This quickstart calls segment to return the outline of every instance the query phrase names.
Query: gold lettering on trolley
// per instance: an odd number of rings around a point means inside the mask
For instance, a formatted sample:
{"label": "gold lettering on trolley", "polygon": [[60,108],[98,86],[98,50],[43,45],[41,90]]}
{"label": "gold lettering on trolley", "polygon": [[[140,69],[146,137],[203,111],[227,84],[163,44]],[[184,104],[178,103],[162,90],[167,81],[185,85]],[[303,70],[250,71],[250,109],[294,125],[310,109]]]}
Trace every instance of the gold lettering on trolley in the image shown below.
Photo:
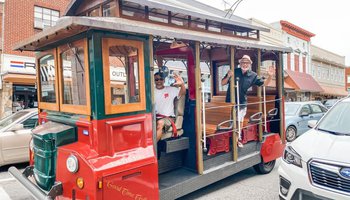
{"label": "gold lettering on trolley", "polygon": [[127,197],[131,199],[138,200],[148,200],[147,197],[142,196],[144,195],[132,193],[129,189],[121,186],[116,185],[109,181],[107,183],[107,188],[112,189],[120,193],[122,194],[120,195]]}

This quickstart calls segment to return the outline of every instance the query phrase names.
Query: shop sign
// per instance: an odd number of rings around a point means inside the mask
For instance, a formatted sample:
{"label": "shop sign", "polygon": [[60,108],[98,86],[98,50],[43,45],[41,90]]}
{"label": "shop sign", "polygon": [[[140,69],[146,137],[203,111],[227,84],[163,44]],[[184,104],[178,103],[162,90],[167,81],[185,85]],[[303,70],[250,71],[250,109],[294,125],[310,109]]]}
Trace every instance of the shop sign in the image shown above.
{"label": "shop sign", "polygon": [[31,57],[20,56],[14,55],[4,54],[3,57],[3,72],[15,73],[32,74],[34,75],[36,73],[36,69],[35,58]]}
{"label": "shop sign", "polygon": [[110,70],[110,80],[113,81],[117,81],[126,82],[126,76],[127,78],[126,74],[125,69],[120,67],[111,67]]}

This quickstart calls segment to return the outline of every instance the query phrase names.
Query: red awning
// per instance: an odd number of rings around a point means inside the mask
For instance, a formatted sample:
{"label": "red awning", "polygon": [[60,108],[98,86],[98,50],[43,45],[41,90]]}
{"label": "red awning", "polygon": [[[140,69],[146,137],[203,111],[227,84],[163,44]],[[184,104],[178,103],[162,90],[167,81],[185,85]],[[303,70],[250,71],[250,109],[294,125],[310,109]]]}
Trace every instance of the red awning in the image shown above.
{"label": "red awning", "polygon": [[322,88],[310,74],[303,73],[290,70],[286,69],[288,70],[285,70],[288,75],[288,77],[286,77],[286,82],[297,90],[304,92],[323,92],[323,90]]}
{"label": "red awning", "polygon": [[[276,81],[277,80],[273,79],[268,83],[269,84],[265,86],[272,88],[276,88]],[[288,83],[284,81],[284,89],[287,90],[294,90],[294,88],[288,84]]]}
{"label": "red awning", "polygon": [[330,86],[323,86],[322,84],[321,88],[322,87],[324,91],[320,93],[326,95],[343,96],[347,96],[348,94],[348,93],[345,89],[344,87]]}

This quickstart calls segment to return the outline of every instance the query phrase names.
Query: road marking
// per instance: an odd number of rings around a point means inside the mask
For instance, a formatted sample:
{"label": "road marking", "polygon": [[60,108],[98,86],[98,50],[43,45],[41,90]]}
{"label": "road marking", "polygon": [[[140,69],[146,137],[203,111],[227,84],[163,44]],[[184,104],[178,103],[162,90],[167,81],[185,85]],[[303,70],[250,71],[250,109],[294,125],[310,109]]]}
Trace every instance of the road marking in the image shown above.
{"label": "road marking", "polygon": [[0,183],[12,181],[13,181],[17,180],[13,178],[8,178],[6,179],[0,179]]}
{"label": "road marking", "polygon": [[11,199],[7,193],[3,188],[4,187],[0,187],[0,199],[3,200],[11,200]]}

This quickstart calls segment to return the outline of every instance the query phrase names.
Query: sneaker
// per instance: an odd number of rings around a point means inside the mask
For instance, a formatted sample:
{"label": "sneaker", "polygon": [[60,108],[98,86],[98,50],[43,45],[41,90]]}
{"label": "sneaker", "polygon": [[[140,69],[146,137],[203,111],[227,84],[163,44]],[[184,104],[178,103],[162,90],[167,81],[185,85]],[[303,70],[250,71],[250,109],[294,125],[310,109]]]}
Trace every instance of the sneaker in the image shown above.
{"label": "sneaker", "polygon": [[243,144],[241,142],[237,142],[237,144],[239,148],[243,148]]}

